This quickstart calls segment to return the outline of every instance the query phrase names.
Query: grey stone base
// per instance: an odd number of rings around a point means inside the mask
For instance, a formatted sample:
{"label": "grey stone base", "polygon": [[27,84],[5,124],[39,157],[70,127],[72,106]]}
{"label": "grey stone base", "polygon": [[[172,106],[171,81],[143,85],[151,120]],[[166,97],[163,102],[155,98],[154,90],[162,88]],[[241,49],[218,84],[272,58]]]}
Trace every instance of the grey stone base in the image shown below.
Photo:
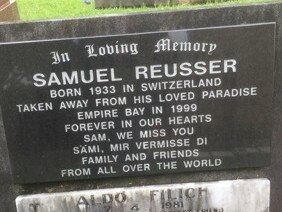
{"label": "grey stone base", "polygon": [[33,211],[37,212],[60,212],[88,212],[92,211],[99,212],[109,211],[116,212],[150,212],[186,211],[225,212],[269,212],[269,203],[270,185],[268,179],[254,179],[250,180],[218,181],[217,182],[201,183],[176,184],[140,187],[93,190],[47,194],[29,195],[17,197],[17,212],[29,212]]}

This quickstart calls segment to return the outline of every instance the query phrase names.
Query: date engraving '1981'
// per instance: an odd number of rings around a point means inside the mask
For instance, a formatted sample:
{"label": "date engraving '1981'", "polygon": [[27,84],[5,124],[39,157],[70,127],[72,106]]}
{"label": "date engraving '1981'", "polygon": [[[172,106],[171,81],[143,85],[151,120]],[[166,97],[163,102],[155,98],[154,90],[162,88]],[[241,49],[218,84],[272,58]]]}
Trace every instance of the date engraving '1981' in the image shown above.
{"label": "date engraving '1981'", "polygon": [[129,188],[86,191],[81,191],[66,193],[61,193],[38,195],[21,196],[16,199],[18,212],[45,212],[49,211],[74,212],[113,212],[117,211],[124,212],[211,212],[231,212],[246,211],[250,212],[265,211],[269,211],[269,181],[266,179],[256,179],[252,180],[223,181],[208,183],[197,183],[153,186]]}

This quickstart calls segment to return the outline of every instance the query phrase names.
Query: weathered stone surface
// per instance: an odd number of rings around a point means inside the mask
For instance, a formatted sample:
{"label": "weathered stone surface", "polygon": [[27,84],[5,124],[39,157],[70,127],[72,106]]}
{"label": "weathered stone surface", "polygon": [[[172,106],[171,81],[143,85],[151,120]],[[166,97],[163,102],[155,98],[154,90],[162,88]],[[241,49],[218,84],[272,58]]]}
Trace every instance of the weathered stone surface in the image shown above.
{"label": "weathered stone surface", "polygon": [[64,193],[43,194],[22,196],[17,198],[17,212],[23,212],[38,211],[42,212],[57,211],[63,212],[92,211],[103,212],[106,208],[110,211],[119,212],[137,211],[146,212],[159,212],[175,210],[180,211],[212,211],[221,212],[225,211],[232,212],[256,212],[260,211],[269,212],[269,205],[270,187],[269,180],[265,179],[254,179],[252,180],[221,181],[208,183],[199,183],[177,184],[153,186],[125,188],[107,189],[97,190],[79,191]]}
{"label": "weathered stone surface", "polygon": [[4,131],[1,126],[0,157],[0,211],[11,212],[16,211],[14,201],[17,195],[24,194],[48,193],[103,188],[137,186],[154,184],[157,185],[162,184],[206,181],[263,177],[269,178],[272,184],[270,211],[276,212],[281,210],[282,180],[281,182],[282,141],[282,59],[282,8],[281,3],[276,3],[272,4],[259,4],[214,8],[199,8],[195,10],[188,10],[169,12],[148,13],[96,18],[37,22],[33,23],[3,24],[0,28],[0,42],[38,40],[73,37],[110,35],[119,34],[184,29],[218,26],[223,26],[269,22],[276,22],[276,61],[274,107],[273,120],[272,165],[268,168],[258,168],[242,169],[231,171],[220,171],[200,172],[181,174],[177,174],[157,175],[153,176],[109,179],[103,179],[95,181],[63,182],[26,185],[16,185],[12,184],[10,167]]}

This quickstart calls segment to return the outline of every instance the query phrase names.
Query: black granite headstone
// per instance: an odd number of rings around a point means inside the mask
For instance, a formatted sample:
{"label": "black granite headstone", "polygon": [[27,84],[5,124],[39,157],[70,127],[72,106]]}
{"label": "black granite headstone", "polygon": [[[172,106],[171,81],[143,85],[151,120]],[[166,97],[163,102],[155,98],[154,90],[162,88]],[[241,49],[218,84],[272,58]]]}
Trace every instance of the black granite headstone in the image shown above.
{"label": "black granite headstone", "polygon": [[[0,28],[1,51],[8,50],[0,56],[10,60],[1,62],[1,84],[1,94],[0,133],[0,211],[15,212],[15,200],[18,195],[89,190],[107,188],[152,185],[198,182],[255,178],[268,178],[271,184],[269,212],[276,212],[281,210],[282,183],[281,179],[282,117],[282,6],[281,2],[270,4],[256,4],[176,11],[89,18],[83,19],[41,21],[28,23],[2,24]],[[192,170],[185,169],[132,173],[117,173],[115,178],[90,176],[92,180],[75,180],[88,178],[88,176],[61,178],[61,173],[49,173],[51,165],[58,171],[62,164],[70,164],[63,169],[76,169],[75,164],[81,165],[82,154],[73,154],[73,147],[84,143],[83,133],[64,133],[64,124],[82,123],[86,120],[78,120],[78,112],[85,111],[75,109],[59,110],[55,105],[63,101],[75,101],[82,97],[50,98],[50,89],[62,89],[78,87],[82,84],[35,87],[33,78],[34,74],[44,74],[46,80],[51,72],[59,76],[64,72],[97,70],[99,66],[106,69],[114,68],[117,78],[122,77],[123,81],[93,83],[81,86],[83,91],[87,88],[108,84],[120,88],[123,82],[130,82],[139,88],[142,83],[164,82],[165,77],[152,79],[135,79],[135,66],[144,66],[156,71],[153,76],[158,76],[158,66],[152,69],[152,65],[170,64],[190,61],[193,74],[166,80],[197,80],[203,78],[221,78],[221,84],[217,87],[197,87],[178,92],[196,92],[198,97],[204,91],[240,88],[246,86],[257,87],[257,95],[241,97],[198,99],[196,112],[181,112],[181,105],[178,109],[180,113],[176,115],[171,112],[173,102],[162,103],[164,113],[153,115],[147,111],[144,117],[153,118],[159,116],[166,122],[170,116],[189,116],[210,113],[213,121],[206,123],[192,123],[186,127],[195,127],[195,133],[189,137],[191,145],[195,145],[194,136],[207,134],[208,144],[199,147],[201,156],[211,159],[216,156],[221,157],[223,164],[219,167],[209,167]],[[85,42],[102,46],[107,42],[118,41],[132,40],[140,43],[141,51],[147,54],[129,55],[109,55],[102,57],[88,57],[87,49],[81,45]],[[203,51],[171,52],[154,53],[154,44],[159,35],[169,36],[174,35],[172,42],[179,42],[186,36],[187,42],[214,43],[218,46],[210,55]],[[236,59],[236,72],[220,73],[214,75],[206,74],[199,76],[195,75],[195,62],[219,61]],[[16,104],[32,104],[47,100],[54,102],[54,110],[48,111],[19,113]],[[68,62],[51,66],[52,57],[50,49],[63,55]],[[245,197],[245,204],[253,196],[259,196],[267,200],[269,190],[264,189],[255,195],[253,189]],[[112,143],[127,143],[131,146],[140,140],[111,140],[106,142],[101,141],[101,150],[105,151],[102,146]],[[151,142],[151,150],[143,149],[149,156],[158,151],[183,150],[182,146],[156,150]],[[119,108],[145,107],[150,108],[160,102],[151,103],[120,105]],[[160,94],[174,93],[174,91],[160,89],[153,91],[156,100]],[[137,132],[141,129],[136,122],[142,116],[131,117],[134,122],[132,131]],[[29,212],[38,206],[36,199],[23,209]],[[44,182],[44,173],[50,177],[46,181],[59,181],[50,183],[16,184],[26,182]],[[166,129],[171,132],[176,126],[164,124],[155,129]],[[207,31],[215,41],[202,39]],[[126,95],[143,95],[144,91],[135,91]],[[198,159],[194,157],[177,160],[177,164],[184,161]],[[124,96],[124,92],[120,90],[111,97]],[[124,161],[119,161],[117,167],[129,164]],[[15,180],[13,183],[10,161],[13,167]],[[101,106],[101,110],[112,109],[112,106]],[[162,140],[171,139],[174,135],[170,133]],[[130,151],[116,152],[122,157]],[[93,96],[88,102],[92,102],[101,97]],[[162,159],[162,162],[171,162],[174,158]],[[82,155],[85,157],[98,155],[94,153]],[[86,97],[89,98],[90,89],[86,90]],[[126,57],[137,58],[131,62]],[[152,157],[146,160],[150,163],[154,161]],[[116,129],[107,133],[110,137]],[[233,163],[224,163],[229,158]],[[157,139],[149,138],[147,143]],[[10,155],[9,159],[7,142],[9,146]],[[241,31],[239,38],[236,30]],[[6,118],[3,124],[2,114]],[[112,65],[119,64],[121,68]],[[113,118],[114,123],[119,118]],[[125,128],[124,132],[132,130]],[[23,140],[18,139],[23,134]],[[268,148],[271,140],[271,150]],[[262,47],[261,43],[268,43]],[[106,62],[111,65],[105,67]],[[191,146],[185,149],[195,148]]]}
{"label": "black granite headstone", "polygon": [[249,25],[192,29],[101,37],[94,37],[12,43],[0,45],[0,51],[7,54],[0,56],[1,76],[1,99],[4,122],[15,181],[19,183],[127,176],[203,170],[216,170],[234,168],[267,166],[270,162],[271,120],[273,88],[274,58],[274,39],[275,22]]}

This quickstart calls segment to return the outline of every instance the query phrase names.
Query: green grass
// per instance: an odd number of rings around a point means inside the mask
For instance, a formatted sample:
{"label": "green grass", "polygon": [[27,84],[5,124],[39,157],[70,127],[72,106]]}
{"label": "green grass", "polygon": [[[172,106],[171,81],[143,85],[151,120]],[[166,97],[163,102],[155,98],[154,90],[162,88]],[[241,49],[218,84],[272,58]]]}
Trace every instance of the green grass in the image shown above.
{"label": "green grass", "polygon": [[47,19],[68,18],[79,17],[98,16],[107,14],[116,14],[137,12],[152,11],[189,8],[202,6],[221,5],[226,5],[242,3],[268,2],[274,1],[272,0],[219,0],[215,3],[209,3],[202,5],[183,5],[167,6],[167,5],[155,7],[126,8],[97,9],[94,9],[94,3],[86,5],[83,0],[17,0],[19,10],[21,19],[26,21],[42,19]]}

